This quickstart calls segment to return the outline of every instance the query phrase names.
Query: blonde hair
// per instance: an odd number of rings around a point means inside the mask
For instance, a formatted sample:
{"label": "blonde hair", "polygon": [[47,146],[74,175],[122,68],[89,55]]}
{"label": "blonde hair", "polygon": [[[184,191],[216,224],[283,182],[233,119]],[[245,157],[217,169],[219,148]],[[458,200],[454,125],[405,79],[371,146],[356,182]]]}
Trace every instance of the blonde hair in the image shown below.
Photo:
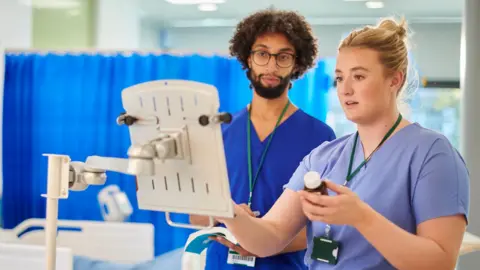
{"label": "blonde hair", "polygon": [[[405,99],[413,93],[407,94],[408,89],[415,91],[418,86],[418,77],[415,70],[409,65],[408,30],[406,19],[402,18],[399,22],[392,18],[383,18],[378,22],[376,26],[367,26],[353,31],[344,39],[341,42],[338,49],[352,47],[373,49],[379,53],[379,61],[385,67],[386,75],[390,75],[395,72],[400,72],[404,75],[402,83],[397,95],[397,100],[400,104],[399,105],[401,111],[407,110]],[[407,79],[412,79],[417,81],[406,84]]]}

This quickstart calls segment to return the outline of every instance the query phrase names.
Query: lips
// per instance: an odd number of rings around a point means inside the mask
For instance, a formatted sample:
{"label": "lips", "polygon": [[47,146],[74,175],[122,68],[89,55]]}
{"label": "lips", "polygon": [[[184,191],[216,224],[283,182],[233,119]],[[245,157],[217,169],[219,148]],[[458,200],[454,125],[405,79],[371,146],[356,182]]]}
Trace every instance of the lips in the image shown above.
{"label": "lips", "polygon": [[358,104],[358,102],[354,101],[347,101],[346,100],[345,105],[349,106]]}
{"label": "lips", "polygon": [[262,79],[264,81],[267,83],[271,84],[274,83],[278,83],[280,81],[277,77],[269,76],[263,76]]}

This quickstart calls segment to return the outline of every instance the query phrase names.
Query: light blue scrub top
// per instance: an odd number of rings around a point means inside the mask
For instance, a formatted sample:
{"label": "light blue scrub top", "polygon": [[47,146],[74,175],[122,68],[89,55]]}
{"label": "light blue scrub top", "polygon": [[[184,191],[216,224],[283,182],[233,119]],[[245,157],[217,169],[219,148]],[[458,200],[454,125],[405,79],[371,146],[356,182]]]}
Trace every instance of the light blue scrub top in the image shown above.
{"label": "light blue scrub top", "polygon": [[[408,232],[415,234],[417,225],[423,222],[434,218],[459,214],[467,216],[469,208],[469,176],[463,159],[444,136],[414,123],[398,131],[373,154],[370,160],[349,183],[348,187],[352,190],[365,202],[385,217]],[[311,259],[313,238],[323,236],[325,231],[325,224],[318,222],[308,222],[307,227],[308,248],[304,259],[310,269],[395,269],[355,228],[348,226],[331,226],[330,236],[341,244],[337,265],[332,265]],[[309,171],[317,171],[323,177],[341,185],[345,182],[349,161],[354,140],[354,133],[322,144],[305,157],[289,182],[285,187],[297,191],[304,188],[303,175]],[[357,144],[353,167],[354,169],[365,159],[360,139]]]}

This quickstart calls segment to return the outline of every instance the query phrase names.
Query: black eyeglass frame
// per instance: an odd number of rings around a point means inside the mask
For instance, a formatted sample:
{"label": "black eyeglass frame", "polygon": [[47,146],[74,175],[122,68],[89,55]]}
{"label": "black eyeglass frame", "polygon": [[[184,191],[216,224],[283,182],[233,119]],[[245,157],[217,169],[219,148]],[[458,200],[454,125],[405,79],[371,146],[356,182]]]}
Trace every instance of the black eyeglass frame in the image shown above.
{"label": "black eyeglass frame", "polygon": [[[268,52],[264,50],[253,50],[252,52],[251,50],[252,60],[256,64],[260,66],[264,66],[268,65],[273,55],[274,59],[275,57],[275,62],[278,67],[283,68],[288,68],[294,65],[296,61],[297,56],[294,54],[287,52],[271,53]],[[287,66],[282,66],[278,64],[278,62],[277,57],[280,55],[284,55],[286,54],[292,56],[293,60],[291,64]],[[255,60],[255,53],[259,53],[257,52],[262,52],[268,54],[269,57],[266,63],[264,64],[258,64]]]}

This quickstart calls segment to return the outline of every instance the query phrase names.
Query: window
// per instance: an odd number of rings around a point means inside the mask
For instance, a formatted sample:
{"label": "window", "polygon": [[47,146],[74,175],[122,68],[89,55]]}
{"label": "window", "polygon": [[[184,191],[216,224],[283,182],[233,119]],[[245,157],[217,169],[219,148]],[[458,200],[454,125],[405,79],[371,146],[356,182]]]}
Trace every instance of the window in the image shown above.
{"label": "window", "polygon": [[[408,117],[410,121],[417,122],[423,126],[441,133],[449,139],[453,146],[459,149],[460,145],[460,89],[456,88],[419,88],[415,93],[409,102],[410,116]],[[326,121],[334,130],[337,136],[340,137],[352,133],[356,131],[355,125],[347,120],[340,105],[335,88],[331,88],[328,95],[329,110]]]}

